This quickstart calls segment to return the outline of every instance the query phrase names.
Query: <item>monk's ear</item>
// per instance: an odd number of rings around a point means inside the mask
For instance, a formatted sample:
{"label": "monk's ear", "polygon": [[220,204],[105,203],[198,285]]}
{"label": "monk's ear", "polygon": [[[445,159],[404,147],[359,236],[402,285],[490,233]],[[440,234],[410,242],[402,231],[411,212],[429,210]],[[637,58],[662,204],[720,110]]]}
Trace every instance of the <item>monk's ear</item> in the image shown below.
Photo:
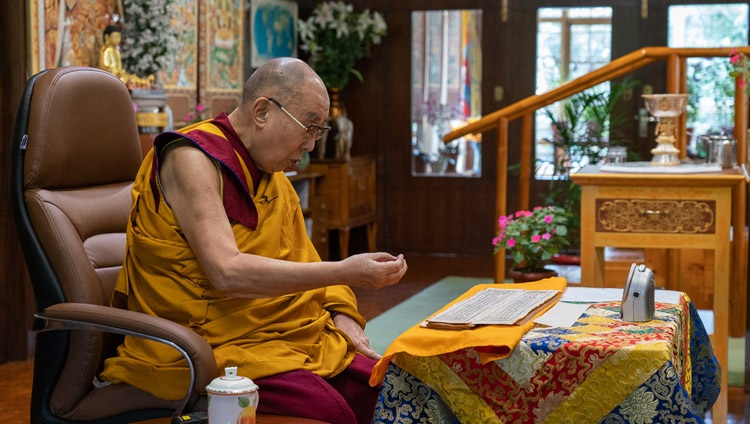
{"label": "monk's ear", "polygon": [[270,101],[264,97],[260,97],[253,102],[251,115],[254,122],[259,126],[264,126],[267,122],[270,111]]}

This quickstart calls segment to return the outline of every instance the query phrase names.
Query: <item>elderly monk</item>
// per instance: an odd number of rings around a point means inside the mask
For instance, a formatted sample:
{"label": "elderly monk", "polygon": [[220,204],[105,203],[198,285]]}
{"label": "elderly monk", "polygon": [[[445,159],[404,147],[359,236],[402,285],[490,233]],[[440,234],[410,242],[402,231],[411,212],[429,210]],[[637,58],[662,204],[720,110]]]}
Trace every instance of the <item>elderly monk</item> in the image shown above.
{"label": "elderly monk", "polygon": [[[250,377],[260,386],[259,412],[308,417],[332,423],[371,422],[378,390],[367,383],[378,354],[370,348],[351,287],[380,288],[396,284],[408,269],[403,256],[384,253],[364,253],[337,261],[322,262],[308,237],[298,197],[283,171],[294,166],[325,132],[330,100],[323,82],[305,62],[291,58],[275,58],[256,70],[245,84],[240,105],[232,112],[157,137],[138,174],[133,189],[133,206],[129,220],[126,258],[116,286],[112,304],[178,322],[202,335],[213,347],[219,369],[238,365],[240,375]],[[101,378],[111,382],[124,382],[166,399],[181,399],[187,389],[189,370],[178,352],[159,343],[127,336],[114,357],[107,360]]]}

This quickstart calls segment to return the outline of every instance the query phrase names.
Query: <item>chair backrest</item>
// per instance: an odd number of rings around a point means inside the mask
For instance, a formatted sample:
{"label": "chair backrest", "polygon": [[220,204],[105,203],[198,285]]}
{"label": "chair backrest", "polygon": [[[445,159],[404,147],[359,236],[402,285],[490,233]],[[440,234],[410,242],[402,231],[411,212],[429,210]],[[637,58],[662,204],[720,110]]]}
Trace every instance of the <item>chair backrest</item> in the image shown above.
{"label": "chair backrest", "polygon": [[[142,157],[133,103],[125,85],[112,74],[99,69],[79,67],[65,67],[40,72],[28,81],[18,112],[11,153],[11,194],[16,225],[40,312],[50,305],[62,302],[108,304],[125,254],[127,221],[132,202],[130,191]],[[49,406],[55,416],[65,416],[91,388],[92,380],[100,368],[104,343],[102,333],[77,331],[40,333],[37,338],[35,375],[31,409]]]}

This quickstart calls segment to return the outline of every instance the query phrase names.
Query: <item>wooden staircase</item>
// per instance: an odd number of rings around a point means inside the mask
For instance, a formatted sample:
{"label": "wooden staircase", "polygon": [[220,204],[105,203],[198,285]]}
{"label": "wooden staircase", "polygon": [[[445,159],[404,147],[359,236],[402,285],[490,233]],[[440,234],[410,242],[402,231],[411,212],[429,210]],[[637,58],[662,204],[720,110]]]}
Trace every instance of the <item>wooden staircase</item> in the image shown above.
{"label": "wooden staircase", "polygon": [[[697,57],[709,58],[713,57],[728,58],[734,50],[746,56],[750,55],[750,45],[741,47],[711,48],[687,48],[645,47],[614,60],[608,64],[583,76],[569,81],[549,91],[523,99],[506,107],[486,115],[472,123],[448,133],[443,137],[446,143],[466,135],[497,129],[497,169],[508,169],[509,126],[516,120],[521,122],[520,154],[519,209],[527,209],[529,205],[530,185],[532,178],[533,123],[536,111],[604,82],[623,77],[654,62],[664,61],[667,65],[666,93],[687,93],[687,59]],[[735,85],[735,137],[738,143],[738,152],[747,152],[748,106],[748,99],[738,79]],[[496,191],[495,216],[506,215],[507,190],[508,180],[506,172],[496,172]],[[680,151],[681,157],[685,158],[687,141],[686,126],[686,114],[682,114],[677,131],[677,147]],[[505,273],[505,254],[495,254],[495,281],[504,281]],[[738,164],[745,164],[746,154],[739,154]]]}

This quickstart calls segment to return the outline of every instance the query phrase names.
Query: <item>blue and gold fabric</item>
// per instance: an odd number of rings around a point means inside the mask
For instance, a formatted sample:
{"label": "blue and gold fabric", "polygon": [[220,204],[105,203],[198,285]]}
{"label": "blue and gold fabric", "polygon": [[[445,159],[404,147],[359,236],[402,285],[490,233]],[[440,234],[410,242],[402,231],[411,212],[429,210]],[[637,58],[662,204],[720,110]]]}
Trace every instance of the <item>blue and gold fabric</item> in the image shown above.
{"label": "blue and gold fabric", "polygon": [[636,323],[620,320],[620,302],[592,304],[573,327],[536,327],[527,333],[509,356],[482,365],[475,350],[469,348],[433,356],[414,356],[405,352],[395,355],[386,372],[373,423],[650,423],[655,422],[702,423],[704,414],[718,398],[721,373],[707,334],[698,314],[688,297],[683,294],[678,304],[656,303],[655,320]]}

